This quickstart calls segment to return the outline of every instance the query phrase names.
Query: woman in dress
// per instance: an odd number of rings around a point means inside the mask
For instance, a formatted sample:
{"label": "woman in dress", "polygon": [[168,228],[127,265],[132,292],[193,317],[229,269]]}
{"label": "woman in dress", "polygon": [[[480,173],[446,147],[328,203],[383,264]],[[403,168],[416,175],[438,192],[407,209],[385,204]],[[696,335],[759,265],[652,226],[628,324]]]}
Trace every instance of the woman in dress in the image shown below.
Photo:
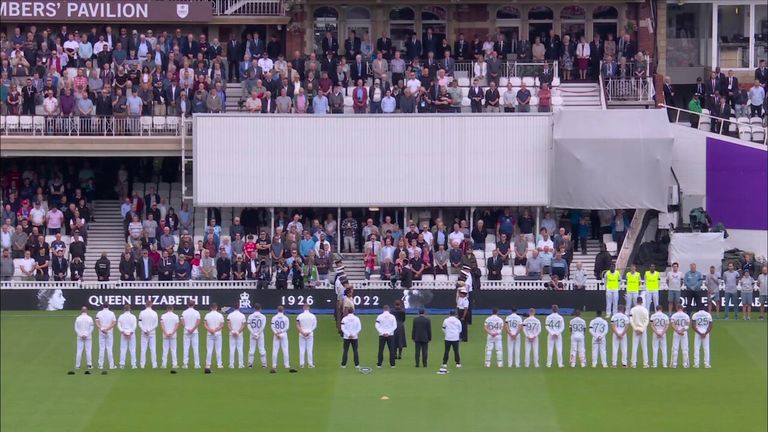
{"label": "woman in dress", "polygon": [[563,72],[563,78],[567,81],[571,80],[571,72],[573,68],[573,64],[574,60],[573,53],[571,49],[570,36],[566,34],[563,38],[562,54],[560,59]]}
{"label": "woman in dress", "polygon": [[396,354],[396,359],[401,359],[403,349],[407,347],[407,341],[405,328],[406,312],[400,299],[394,302],[394,309],[392,313],[395,317],[397,322],[397,326],[394,334]]}
{"label": "woman in dress", "polygon": [[576,53],[578,65],[579,79],[584,80],[586,79],[587,71],[590,55],[590,47],[586,40],[585,36],[581,36],[580,41],[577,47]]}
{"label": "woman in dress", "polygon": [[613,34],[609,33],[607,36],[607,40],[604,43],[604,54],[603,59],[605,60],[609,57],[615,59],[616,57],[616,44]]}

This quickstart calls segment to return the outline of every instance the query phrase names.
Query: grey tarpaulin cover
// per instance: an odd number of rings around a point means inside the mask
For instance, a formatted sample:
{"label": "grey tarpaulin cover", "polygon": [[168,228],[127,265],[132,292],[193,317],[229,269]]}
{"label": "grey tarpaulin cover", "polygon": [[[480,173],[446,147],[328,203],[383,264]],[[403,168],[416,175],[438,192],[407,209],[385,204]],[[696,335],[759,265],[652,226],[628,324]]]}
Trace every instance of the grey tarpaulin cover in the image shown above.
{"label": "grey tarpaulin cover", "polygon": [[668,191],[670,183],[671,152],[673,144],[673,137],[665,110],[617,110],[593,111],[562,110],[555,114],[553,138],[554,144],[551,189],[551,203],[552,207],[588,209],[653,209],[666,212]]}

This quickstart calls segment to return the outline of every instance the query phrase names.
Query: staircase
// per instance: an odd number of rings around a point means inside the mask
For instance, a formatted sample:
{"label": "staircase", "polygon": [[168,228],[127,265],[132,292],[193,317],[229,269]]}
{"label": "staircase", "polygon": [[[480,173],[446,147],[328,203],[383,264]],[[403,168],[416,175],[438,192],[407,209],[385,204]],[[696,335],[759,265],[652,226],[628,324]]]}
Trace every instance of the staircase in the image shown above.
{"label": "staircase", "polygon": [[239,110],[238,103],[241,99],[243,95],[243,90],[240,83],[227,83],[225,91],[226,97],[226,112],[236,112]]}
{"label": "staircase", "polygon": [[118,266],[126,243],[123,228],[123,221],[120,215],[120,202],[116,200],[95,200],[93,216],[95,220],[89,224],[85,263],[84,281],[96,281],[97,279],[94,267],[96,262],[101,256],[102,252],[107,252],[111,265],[111,280],[119,280]]}
{"label": "staircase", "polygon": [[343,253],[343,264],[345,268],[345,272],[349,280],[354,281],[365,280],[365,270],[362,253]]}
{"label": "staircase", "polygon": [[600,251],[600,241],[589,239],[587,242],[587,254],[583,255],[580,251],[574,252],[572,261],[570,265],[569,272],[570,274],[576,270],[576,264],[581,261],[582,265],[582,269],[587,273],[588,280],[594,280],[594,268],[595,258]]}
{"label": "staircase", "polygon": [[580,109],[599,110],[602,108],[600,98],[599,84],[594,82],[564,82],[556,89],[563,98],[563,109],[569,110],[574,109]]}

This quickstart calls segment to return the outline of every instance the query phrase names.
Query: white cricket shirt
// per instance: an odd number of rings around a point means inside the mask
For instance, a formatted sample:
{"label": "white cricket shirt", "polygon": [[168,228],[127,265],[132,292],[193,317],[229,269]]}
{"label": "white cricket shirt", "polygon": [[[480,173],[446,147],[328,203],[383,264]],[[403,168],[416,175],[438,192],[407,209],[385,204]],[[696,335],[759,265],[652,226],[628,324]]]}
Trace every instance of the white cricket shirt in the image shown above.
{"label": "white cricket shirt", "polygon": [[274,334],[283,333],[287,332],[289,328],[290,324],[290,320],[282,313],[277,313],[271,320],[271,329]]}
{"label": "white cricket shirt", "polygon": [[561,335],[565,328],[564,318],[558,313],[552,313],[545,318],[545,324],[547,331],[550,335]]}
{"label": "white cricket shirt", "polygon": [[185,330],[188,331],[194,329],[193,334],[198,334],[198,329],[197,324],[201,317],[199,312],[195,309],[190,307],[183,312],[181,316]]}
{"label": "white cricket shirt", "polygon": [[96,320],[99,324],[100,328],[103,329],[110,327],[117,319],[115,313],[108,309],[103,309],[98,312],[96,316]]}
{"label": "white cricket shirt", "polygon": [[257,311],[249,315],[247,322],[248,322],[248,327],[252,335],[258,337],[262,335],[266,324],[266,317],[260,312]]}
{"label": "white cricket shirt", "polygon": [[520,327],[522,323],[522,318],[515,313],[514,313],[507,316],[505,320],[509,329],[512,334],[518,334],[520,331]]}
{"label": "white cricket shirt", "polygon": [[650,320],[651,324],[656,331],[664,331],[669,324],[669,317],[662,312],[657,312],[650,316]]}
{"label": "white cricket shirt", "polygon": [[599,337],[604,338],[608,332],[608,323],[603,317],[597,317],[590,321],[589,329],[591,334],[594,338]]}
{"label": "white cricket shirt", "polygon": [[139,326],[143,332],[154,332],[157,327],[159,323],[158,314],[153,310],[148,308],[141,311],[139,315]]}
{"label": "white cricket shirt", "polygon": [[[503,327],[504,321],[497,315],[492,315],[487,317],[484,323],[485,328],[491,333],[501,334]],[[492,337],[490,334],[488,337]]]}
{"label": "white cricket shirt", "polygon": [[583,338],[587,327],[586,322],[580,317],[574,317],[570,322],[569,326],[572,333],[572,338]]}
{"label": "white cricket shirt", "polygon": [[624,313],[618,312],[611,317],[611,323],[615,326],[618,331],[623,332],[625,328],[629,323],[629,319]]}
{"label": "white cricket shirt", "polygon": [[539,320],[535,317],[527,317],[523,322],[523,328],[524,334],[528,337],[534,336],[535,337],[539,335],[541,331],[541,324]]}
{"label": "white cricket shirt", "polygon": [[317,319],[315,315],[308,311],[304,311],[297,316],[296,320],[302,331],[313,333],[317,326]]}
{"label": "white cricket shirt", "polygon": [[341,322],[341,328],[343,335],[343,339],[357,339],[359,334],[362,329],[361,321],[358,317],[350,313],[343,318]]}
{"label": "white cricket shirt", "polygon": [[687,332],[690,326],[690,317],[686,313],[682,311],[678,311],[672,315],[670,319],[676,329],[680,329]]}
{"label": "white cricket shirt", "polygon": [[692,319],[693,322],[699,332],[705,332],[708,328],[713,319],[709,312],[701,310],[693,314]]}
{"label": "white cricket shirt", "polygon": [[81,337],[85,336],[90,339],[94,328],[94,322],[92,318],[86,313],[82,313],[75,319],[74,329],[77,336]]}
{"label": "white cricket shirt", "polygon": [[206,314],[204,319],[206,324],[210,329],[214,329],[218,328],[220,329],[213,334],[218,336],[221,332],[221,328],[223,328],[223,324],[225,323],[225,319],[221,313],[217,311],[211,311]]}
{"label": "white cricket shirt", "polygon": [[165,313],[160,317],[160,322],[164,333],[171,333],[175,331],[176,327],[180,322],[178,314],[177,316],[173,311],[169,311]]}
{"label": "white cricket shirt", "polygon": [[126,311],[118,317],[118,322],[117,326],[119,330],[124,333],[134,333],[136,329],[137,325],[137,319],[133,314],[128,311]]}
{"label": "white cricket shirt", "polygon": [[243,326],[244,326],[246,322],[246,318],[244,314],[238,310],[236,310],[228,314],[227,318],[233,331],[240,333],[244,330]]}

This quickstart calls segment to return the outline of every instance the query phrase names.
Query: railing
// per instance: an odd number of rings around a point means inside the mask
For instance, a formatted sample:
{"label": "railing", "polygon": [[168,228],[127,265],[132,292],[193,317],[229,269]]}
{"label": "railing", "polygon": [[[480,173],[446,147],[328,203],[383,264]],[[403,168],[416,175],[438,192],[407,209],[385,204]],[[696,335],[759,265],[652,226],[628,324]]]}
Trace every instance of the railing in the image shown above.
{"label": "railing", "polygon": [[655,90],[652,77],[646,78],[610,78],[605,86],[606,98],[608,102],[623,101],[654,102]]}
{"label": "railing", "polygon": [[213,0],[213,16],[284,16],[286,11],[286,5],[292,1],[276,0]]}
{"label": "railing", "polygon": [[22,116],[9,115],[0,117],[0,134],[8,136],[180,136],[182,121],[180,117],[170,116],[143,116],[121,117],[106,116],[68,117],[57,116],[53,117],[21,115]]}
{"label": "railing", "polygon": [[685,113],[690,118],[692,116],[697,119],[694,123],[698,129],[723,135],[735,133],[737,137],[743,140],[761,143],[768,146],[768,129],[762,124],[762,120],[758,117],[737,119],[733,118],[726,119],[711,115],[708,110],[703,110],[701,114],[689,110],[671,106],[664,104],[658,104],[658,107],[667,109],[673,113],[669,118],[672,123],[679,124],[681,119],[681,114]]}

